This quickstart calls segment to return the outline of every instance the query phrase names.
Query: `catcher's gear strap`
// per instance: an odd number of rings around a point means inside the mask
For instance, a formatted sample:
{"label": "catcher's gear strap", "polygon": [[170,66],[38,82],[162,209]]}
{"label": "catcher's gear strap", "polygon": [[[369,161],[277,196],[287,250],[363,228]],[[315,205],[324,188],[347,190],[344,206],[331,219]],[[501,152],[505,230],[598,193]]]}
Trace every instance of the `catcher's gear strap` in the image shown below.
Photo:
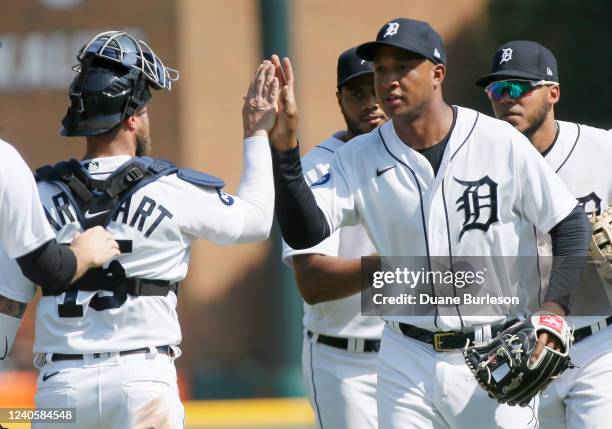
{"label": "catcher's gear strap", "polygon": [[209,175],[205,173],[201,172],[188,168],[180,168],[177,173],[177,177],[187,182],[197,185],[219,189],[223,188],[225,184],[223,180],[217,177]]}
{"label": "catcher's gear strap", "polygon": [[12,347],[18,330],[20,325],[21,320],[7,315],[0,312],[0,369],[1,369]]}
{"label": "catcher's gear strap", "polygon": [[[122,204],[138,190],[160,178],[179,171],[173,163],[163,160],[157,160],[147,157],[132,158],[104,180],[93,179],[87,169],[74,159],[51,166],[40,167],[36,172],[36,180],[55,184],[62,189],[73,206],[80,224],[85,230],[97,225],[106,227],[118,211]],[[58,285],[42,285],[43,296],[56,296],[72,289],[92,291],[105,290],[137,296],[166,296],[170,290],[177,290],[178,284],[164,281],[134,278],[127,278],[123,269],[119,263],[111,263],[107,269],[99,268],[90,270],[70,287],[68,281]],[[130,253],[131,249],[122,249],[122,253]]]}
{"label": "catcher's gear strap", "polygon": [[110,223],[123,203],[139,189],[160,178],[179,171],[173,163],[163,160],[157,160],[147,157],[136,157],[125,163],[104,180],[98,180],[93,178],[87,169],[76,160],[61,162],[53,166],[45,166],[36,170],[36,180],[55,184],[62,189],[75,209],[79,222],[85,230],[98,225],[105,227]]}
{"label": "catcher's gear strap", "polygon": [[51,291],[60,294],[70,285],[76,271],[77,265],[76,257],[72,251],[67,246],[59,244],[53,239],[31,252],[16,259],[24,275],[34,283],[40,285],[43,290]]}
{"label": "catcher's gear strap", "polygon": [[[102,290],[114,292],[116,294],[139,296],[167,296],[170,291],[178,292],[179,283],[162,280],[128,277],[125,276],[125,272],[122,266],[116,261],[112,261],[107,269],[100,268],[90,269],[79,279],[70,286],[67,290],[77,289],[84,291],[95,291]],[[56,293],[53,291],[42,289],[42,296],[51,296],[58,295],[64,292]]]}

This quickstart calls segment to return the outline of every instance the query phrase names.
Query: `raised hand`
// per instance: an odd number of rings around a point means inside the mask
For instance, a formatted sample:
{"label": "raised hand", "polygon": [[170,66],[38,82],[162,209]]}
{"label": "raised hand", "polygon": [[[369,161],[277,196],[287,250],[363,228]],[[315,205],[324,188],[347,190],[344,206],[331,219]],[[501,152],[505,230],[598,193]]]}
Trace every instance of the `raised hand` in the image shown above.
{"label": "raised hand", "polygon": [[251,81],[246,95],[244,98],[244,103],[242,111],[243,118],[244,138],[260,135],[265,137],[275,124],[277,113],[277,107],[279,92],[279,81],[275,74],[275,66],[269,61],[265,59],[258,67]]}
{"label": "raised hand", "polygon": [[282,63],[277,55],[273,55],[270,60],[274,66],[276,77],[280,83],[280,91],[278,113],[275,126],[269,133],[269,137],[274,149],[281,152],[295,148],[297,145],[297,128],[298,116],[297,105],[295,100],[294,83],[294,76],[290,60],[287,58],[283,58]]}

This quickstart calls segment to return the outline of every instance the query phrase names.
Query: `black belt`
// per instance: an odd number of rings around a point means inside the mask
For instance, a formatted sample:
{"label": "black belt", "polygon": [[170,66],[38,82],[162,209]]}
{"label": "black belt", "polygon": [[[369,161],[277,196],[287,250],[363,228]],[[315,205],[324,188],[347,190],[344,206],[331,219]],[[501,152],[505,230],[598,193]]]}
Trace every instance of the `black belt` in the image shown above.
{"label": "black belt", "polygon": [[[349,338],[336,337],[319,334],[317,338],[317,342],[331,347],[352,351],[349,348]],[[380,348],[380,340],[370,339],[357,339],[357,341],[363,341],[363,352],[378,352]],[[308,338],[312,338],[314,334],[312,331],[308,330],[307,333]]]}
{"label": "black belt", "polygon": [[[68,354],[52,353],[51,361],[79,360],[84,358],[84,354]],[[150,349],[145,347],[146,348],[133,349],[135,350],[120,351],[118,355],[123,356],[142,353],[146,353],[150,352]],[[167,355],[172,357],[174,353],[170,345],[164,346],[157,346],[156,348],[159,353]],[[92,353],[93,358],[98,358],[102,357],[108,353]]]}
{"label": "black belt", "polygon": [[[573,333],[574,339],[574,343],[576,343],[600,331],[593,332],[593,329],[589,326],[585,326],[585,327],[578,329],[576,329]],[[609,316],[609,317],[605,319],[606,326],[608,326],[612,325],[612,316]]]}
{"label": "black belt", "polygon": [[[470,341],[470,344],[475,341],[475,336],[474,332],[448,331],[433,332],[408,324],[398,322],[399,328],[404,335],[425,343],[431,344],[436,352],[443,352],[454,351],[464,349],[468,340]],[[494,337],[508,327],[518,321],[514,319],[505,323],[491,326],[491,337]]]}

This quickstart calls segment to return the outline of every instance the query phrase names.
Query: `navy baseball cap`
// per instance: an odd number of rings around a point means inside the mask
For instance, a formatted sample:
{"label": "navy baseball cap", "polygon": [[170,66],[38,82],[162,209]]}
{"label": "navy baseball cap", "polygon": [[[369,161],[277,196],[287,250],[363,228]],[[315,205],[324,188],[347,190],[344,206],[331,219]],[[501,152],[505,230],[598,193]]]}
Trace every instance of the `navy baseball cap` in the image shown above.
{"label": "navy baseball cap", "polygon": [[485,87],[492,82],[499,80],[506,79],[544,80],[557,83],[559,82],[558,69],[556,58],[551,51],[539,43],[531,41],[519,40],[508,42],[498,48],[492,62],[491,73],[480,77],[475,82],[477,86]]}
{"label": "navy baseball cap", "polygon": [[352,48],[345,51],[339,56],[337,66],[337,84],[338,90],[344,84],[351,79],[361,75],[373,73],[373,68],[371,62],[364,60],[357,56],[356,52],[356,48]]}
{"label": "navy baseball cap", "polygon": [[373,60],[377,49],[382,46],[391,46],[417,53],[437,64],[446,64],[446,58],[443,42],[440,36],[427,22],[405,18],[397,18],[386,23],[379,31],[375,41],[365,43],[357,47],[357,55],[363,59],[369,61]]}

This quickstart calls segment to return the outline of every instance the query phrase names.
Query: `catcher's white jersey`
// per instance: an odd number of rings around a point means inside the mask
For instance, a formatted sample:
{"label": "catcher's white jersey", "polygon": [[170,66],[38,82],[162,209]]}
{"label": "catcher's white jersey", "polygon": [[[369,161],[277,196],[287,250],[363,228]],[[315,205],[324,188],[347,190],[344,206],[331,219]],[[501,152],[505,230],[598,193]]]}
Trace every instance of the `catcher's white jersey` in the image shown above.
{"label": "catcher's white jersey", "polygon": [[[527,139],[508,124],[466,108],[457,107],[457,118],[436,177],[428,160],[399,139],[391,121],[367,134],[357,137],[337,150],[330,167],[329,180],[312,188],[319,206],[324,213],[332,231],[344,226],[362,223],[380,254],[390,256],[513,256],[530,252],[535,256],[536,246],[533,224],[541,231],[548,231],[568,215],[577,204],[576,200]],[[430,330],[461,329],[460,317],[447,315],[436,318],[432,316],[386,316],[385,319],[408,323]],[[471,316],[463,318],[464,327],[479,323],[493,323],[502,317]]]}
{"label": "catcher's white jersey", "polygon": [[[584,207],[587,214],[599,214],[612,203],[612,172],[610,168],[612,164],[612,135],[605,130],[579,124],[561,121],[557,121],[559,128],[559,132],[557,138],[549,152],[545,155],[545,159],[566,185],[572,193]],[[595,322],[601,319],[603,314],[597,310],[595,303],[604,298],[601,294],[607,292],[611,295],[608,300],[612,303],[612,290],[608,287],[602,287],[599,277],[593,278],[589,273],[595,274],[594,270],[588,270],[577,292],[576,307],[574,313],[583,315],[592,314],[597,314],[591,317],[580,317],[572,318],[571,323],[578,328]],[[552,247],[549,234],[538,233],[538,249],[540,255],[547,256],[552,255]],[[547,286],[550,273],[550,258],[542,258],[540,265],[543,289]]]}
{"label": "catcher's white jersey", "polygon": [[[320,334],[345,337],[372,338],[380,338],[384,324],[380,317],[367,317],[361,316],[361,302],[360,293],[341,299],[310,305],[304,302],[304,327]],[[292,267],[292,256],[302,254],[319,254],[350,259],[354,259],[373,254],[376,250],[362,225],[342,227],[325,240],[312,248],[300,250],[293,249],[283,242],[283,261]],[[308,184],[326,180],[328,170],[335,151],[345,143],[338,138],[337,133],[314,148],[303,158],[302,163],[305,178]]]}
{"label": "catcher's white jersey", "polygon": [[46,242],[54,238],[53,232],[48,225],[41,207],[33,175],[17,151],[10,145],[0,139],[0,241],[10,257],[15,258],[22,256],[36,249]]}
{"label": "catcher's white jersey", "polygon": [[[126,276],[177,282],[186,276],[192,241],[200,237],[220,244],[227,244],[240,241],[253,232],[247,232],[247,217],[255,217],[246,207],[251,205],[243,198],[232,196],[212,188],[201,187],[185,182],[173,174],[161,178],[137,190],[118,212],[107,228],[116,240],[129,240],[132,244],[132,252],[123,254],[116,258],[125,270]],[[79,353],[112,352],[152,346],[178,345],[182,338],[176,312],[177,295],[171,291],[167,296],[127,296],[126,302],[109,302],[105,310],[96,310],[89,304],[105,296],[113,296],[112,292],[78,291],[77,299],[66,294],[42,297],[37,309],[34,352]],[[76,219],[75,210],[58,186],[41,181],[39,187],[42,203],[49,217],[49,222],[56,230],[58,242],[69,243],[82,228]],[[264,170],[265,181],[258,183],[259,192],[267,194],[260,204],[269,208],[271,222],[274,192],[265,186],[272,187],[271,163],[267,139],[250,143],[249,152],[245,146],[245,157],[259,158],[257,166],[260,172]],[[115,156],[82,161],[96,179],[103,179],[131,158],[127,156]],[[71,304],[82,306],[83,317],[59,317],[58,305]],[[30,290],[26,284],[20,290]]]}

